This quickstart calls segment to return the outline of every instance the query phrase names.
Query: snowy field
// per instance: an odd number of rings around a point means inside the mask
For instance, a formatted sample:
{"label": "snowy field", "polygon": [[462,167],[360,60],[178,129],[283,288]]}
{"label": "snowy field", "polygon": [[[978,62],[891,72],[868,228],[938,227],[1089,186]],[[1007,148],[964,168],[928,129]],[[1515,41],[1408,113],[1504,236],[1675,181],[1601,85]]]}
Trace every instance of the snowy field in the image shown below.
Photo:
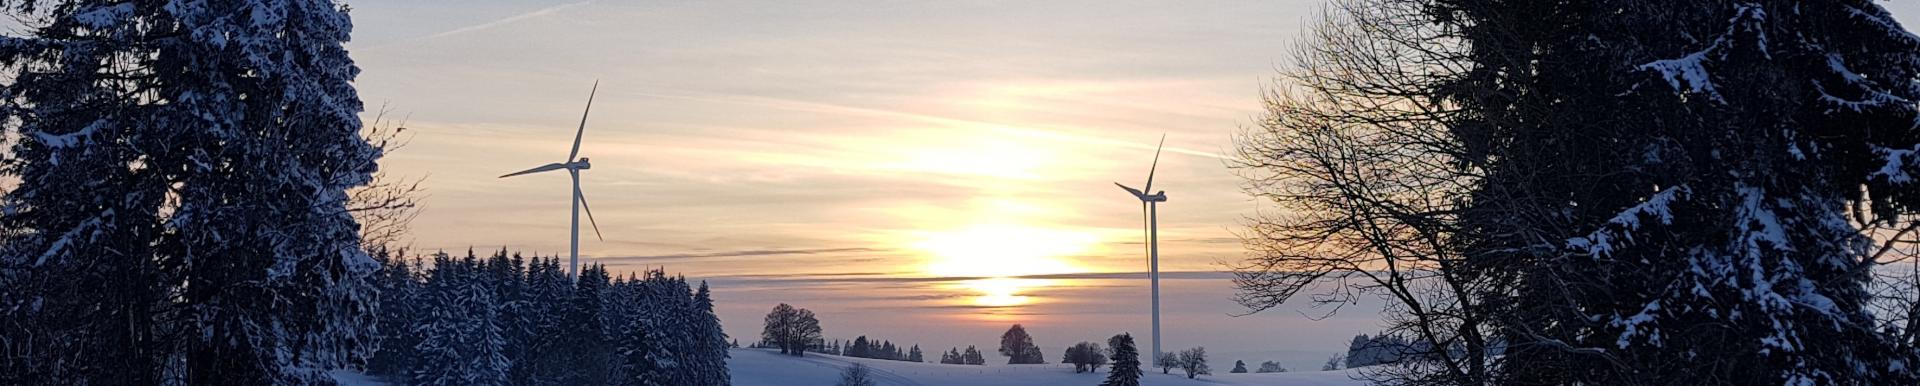
{"label": "snowy field", "polygon": [[[855,362],[868,364],[879,386],[964,386],[987,385],[1012,386],[1097,386],[1106,376],[1105,367],[1098,373],[1073,373],[1071,365],[1058,364],[1036,365],[997,365],[973,366],[907,362],[845,357],[813,353],[800,357],[781,355],[776,350],[758,349],[732,349],[728,366],[734,386],[834,386],[842,370]],[[1230,363],[1214,368],[1215,375],[1188,380],[1178,371],[1164,375],[1153,369],[1143,376],[1143,386],[1209,385],[1224,386],[1284,385],[1289,386],[1363,386],[1367,383],[1351,379],[1347,371],[1230,374],[1225,372],[1232,367]],[[332,374],[344,386],[387,386],[380,381],[360,374],[342,371]]]}
{"label": "snowy field", "polygon": [[[779,354],[776,350],[749,349],[734,349],[728,362],[733,384],[739,386],[835,385],[842,369],[856,362],[866,364],[873,369],[874,377],[880,386],[964,386],[987,385],[1022,386],[1094,386],[1104,380],[1106,367],[1097,373],[1073,373],[1071,365],[1056,364],[1040,365],[997,365],[975,366],[920,363],[844,357],[812,353],[799,358]],[[1196,385],[1216,385],[1361,386],[1367,383],[1350,379],[1347,371],[1230,374],[1231,364],[1214,364],[1215,375],[1188,380],[1176,370],[1174,374],[1162,375],[1156,369],[1143,376],[1143,386]]]}

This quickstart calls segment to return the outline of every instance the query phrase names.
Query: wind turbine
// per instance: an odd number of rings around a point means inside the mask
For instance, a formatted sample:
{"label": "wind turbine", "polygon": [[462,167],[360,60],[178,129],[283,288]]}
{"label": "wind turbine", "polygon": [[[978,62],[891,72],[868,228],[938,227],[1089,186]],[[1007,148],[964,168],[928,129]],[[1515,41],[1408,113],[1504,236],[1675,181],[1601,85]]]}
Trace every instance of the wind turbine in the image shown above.
{"label": "wind turbine", "polygon": [[578,156],[585,125],[594,95],[597,91],[597,80],[592,89],[569,155],[565,161],[560,163],[552,163],[500,176],[502,178],[565,169],[571,175],[572,183],[571,254],[569,277],[577,279],[579,268],[579,231],[578,222],[582,209],[585,208],[589,220],[598,239],[604,241],[580,188],[580,171],[590,169],[591,165],[588,158]]}
{"label": "wind turbine", "polygon": [[1116,182],[1115,184],[1142,201],[1144,236],[1146,244],[1146,250],[1149,257],[1152,305],[1152,346],[1154,355],[1152,363],[1156,363],[1163,354],[1161,348],[1158,255],[1157,230],[1157,203],[1168,201],[1164,191],[1151,193],[1154,173],[1157,168],[1157,162],[1161,149],[1164,145],[1165,136],[1164,133],[1155,154],[1144,189],[1135,189]]}

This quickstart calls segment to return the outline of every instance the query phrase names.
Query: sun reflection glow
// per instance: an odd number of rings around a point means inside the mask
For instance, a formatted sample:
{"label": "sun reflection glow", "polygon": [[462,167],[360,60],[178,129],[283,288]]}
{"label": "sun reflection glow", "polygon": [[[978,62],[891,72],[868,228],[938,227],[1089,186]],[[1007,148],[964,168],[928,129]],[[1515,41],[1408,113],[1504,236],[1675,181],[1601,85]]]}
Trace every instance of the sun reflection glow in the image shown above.
{"label": "sun reflection glow", "polygon": [[929,274],[946,277],[981,277],[985,278],[1070,273],[1085,271],[1064,257],[1084,252],[1097,242],[1097,237],[1089,233],[1011,224],[990,224],[928,234],[912,246],[933,255],[934,259],[925,269]]}
{"label": "sun reflection glow", "polygon": [[960,283],[961,286],[981,294],[971,299],[974,305],[989,307],[1008,307],[1025,305],[1033,303],[1033,297],[1022,294],[1029,290],[1053,285],[1054,280],[1042,279],[1008,278],[1001,277],[984,279],[970,280]]}
{"label": "sun reflection glow", "polygon": [[977,278],[959,282],[954,289],[978,294],[970,298],[970,304],[985,307],[1011,307],[1027,305],[1035,301],[1028,293],[1036,288],[1053,285],[1055,280],[1024,278],[1020,276],[1074,273],[1087,271],[1068,259],[1074,255],[1084,253],[1097,244],[1098,238],[1091,233],[1018,224],[978,224],[969,227],[923,234],[921,240],[911,246],[932,256],[925,268],[927,274],[944,277],[966,277]]}

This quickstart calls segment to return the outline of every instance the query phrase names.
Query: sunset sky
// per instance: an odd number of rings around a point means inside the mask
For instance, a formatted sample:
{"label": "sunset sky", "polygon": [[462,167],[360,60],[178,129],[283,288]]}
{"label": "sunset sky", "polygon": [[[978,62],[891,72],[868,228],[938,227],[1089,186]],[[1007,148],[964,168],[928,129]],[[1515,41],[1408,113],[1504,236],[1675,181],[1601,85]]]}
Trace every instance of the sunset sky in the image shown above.
{"label": "sunset sky", "polygon": [[[972,344],[988,350],[1009,323],[1026,323],[1052,361],[1071,343],[1128,331],[1145,336],[1147,303],[1138,202],[1111,183],[1143,184],[1157,139],[1167,137],[1154,188],[1169,194],[1160,217],[1165,294],[1168,349],[1205,345],[1223,361],[1282,359],[1291,368],[1310,366],[1342,349],[1349,336],[1374,330],[1372,308],[1361,307],[1319,322],[1287,309],[1239,319],[1221,263],[1243,257],[1234,228],[1263,207],[1239,191],[1239,180],[1222,164],[1234,134],[1260,114],[1260,95],[1303,26],[1315,17],[1318,0],[1203,2],[1144,1],[830,2],[441,1],[352,1],[356,30],[349,48],[363,71],[357,84],[372,117],[384,105],[391,119],[405,118],[414,141],[385,160],[388,174],[428,177],[426,209],[413,224],[414,247],[422,250],[509,249],[547,255],[566,253],[569,200],[563,172],[497,179],[502,174],[564,159],[589,89],[597,79],[600,87],[581,153],[595,164],[581,183],[607,241],[582,240],[582,256],[621,271],[660,266],[713,282],[727,331],[744,342],[757,339],[760,315],[780,301],[818,311],[830,338],[877,336],[935,351]],[[1908,26],[1919,24],[1915,2],[1888,5]]]}

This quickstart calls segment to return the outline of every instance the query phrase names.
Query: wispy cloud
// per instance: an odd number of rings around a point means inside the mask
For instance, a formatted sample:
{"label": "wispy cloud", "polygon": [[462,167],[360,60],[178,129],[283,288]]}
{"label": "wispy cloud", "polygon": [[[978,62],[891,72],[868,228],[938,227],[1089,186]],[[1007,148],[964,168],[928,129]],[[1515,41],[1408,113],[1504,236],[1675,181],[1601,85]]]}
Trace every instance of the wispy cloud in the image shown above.
{"label": "wispy cloud", "polygon": [[430,35],[425,39],[434,39],[493,28],[529,19],[547,16],[566,9],[587,5],[592,1],[579,2],[557,5],[484,23],[454,29]]}
{"label": "wispy cloud", "polygon": [[[873,108],[751,95],[704,95],[688,92],[673,93],[659,92],[632,93],[637,96],[711,103],[724,103],[816,113],[895,118],[959,128],[988,129],[1008,135],[1090,145],[1148,150],[1156,149],[1158,145],[1151,142],[1141,142],[1070,134],[1068,130],[1010,123],[957,118],[892,109]],[[1226,159],[1221,153],[1194,150],[1178,147],[1166,147],[1165,152],[1217,159]]]}
{"label": "wispy cloud", "polygon": [[698,258],[763,256],[794,255],[811,255],[837,253],[877,252],[885,250],[876,248],[821,248],[819,249],[768,249],[689,253],[635,256],[620,256],[595,258],[594,261],[605,262],[648,262],[666,260],[676,260]]}
{"label": "wispy cloud", "polygon": [[[785,286],[807,285],[816,286],[847,284],[876,285],[895,283],[934,284],[951,284],[977,280],[994,279],[990,277],[956,276],[905,276],[899,273],[886,273],[868,272],[862,273],[734,275],[713,277],[712,280],[739,283],[777,284]],[[1122,280],[1145,279],[1149,273],[1142,271],[1128,272],[1104,272],[1011,276],[1006,278],[1021,279],[1094,280]],[[1234,278],[1232,272],[1216,271],[1162,271],[1160,278],[1164,280],[1205,280],[1224,281]]]}

